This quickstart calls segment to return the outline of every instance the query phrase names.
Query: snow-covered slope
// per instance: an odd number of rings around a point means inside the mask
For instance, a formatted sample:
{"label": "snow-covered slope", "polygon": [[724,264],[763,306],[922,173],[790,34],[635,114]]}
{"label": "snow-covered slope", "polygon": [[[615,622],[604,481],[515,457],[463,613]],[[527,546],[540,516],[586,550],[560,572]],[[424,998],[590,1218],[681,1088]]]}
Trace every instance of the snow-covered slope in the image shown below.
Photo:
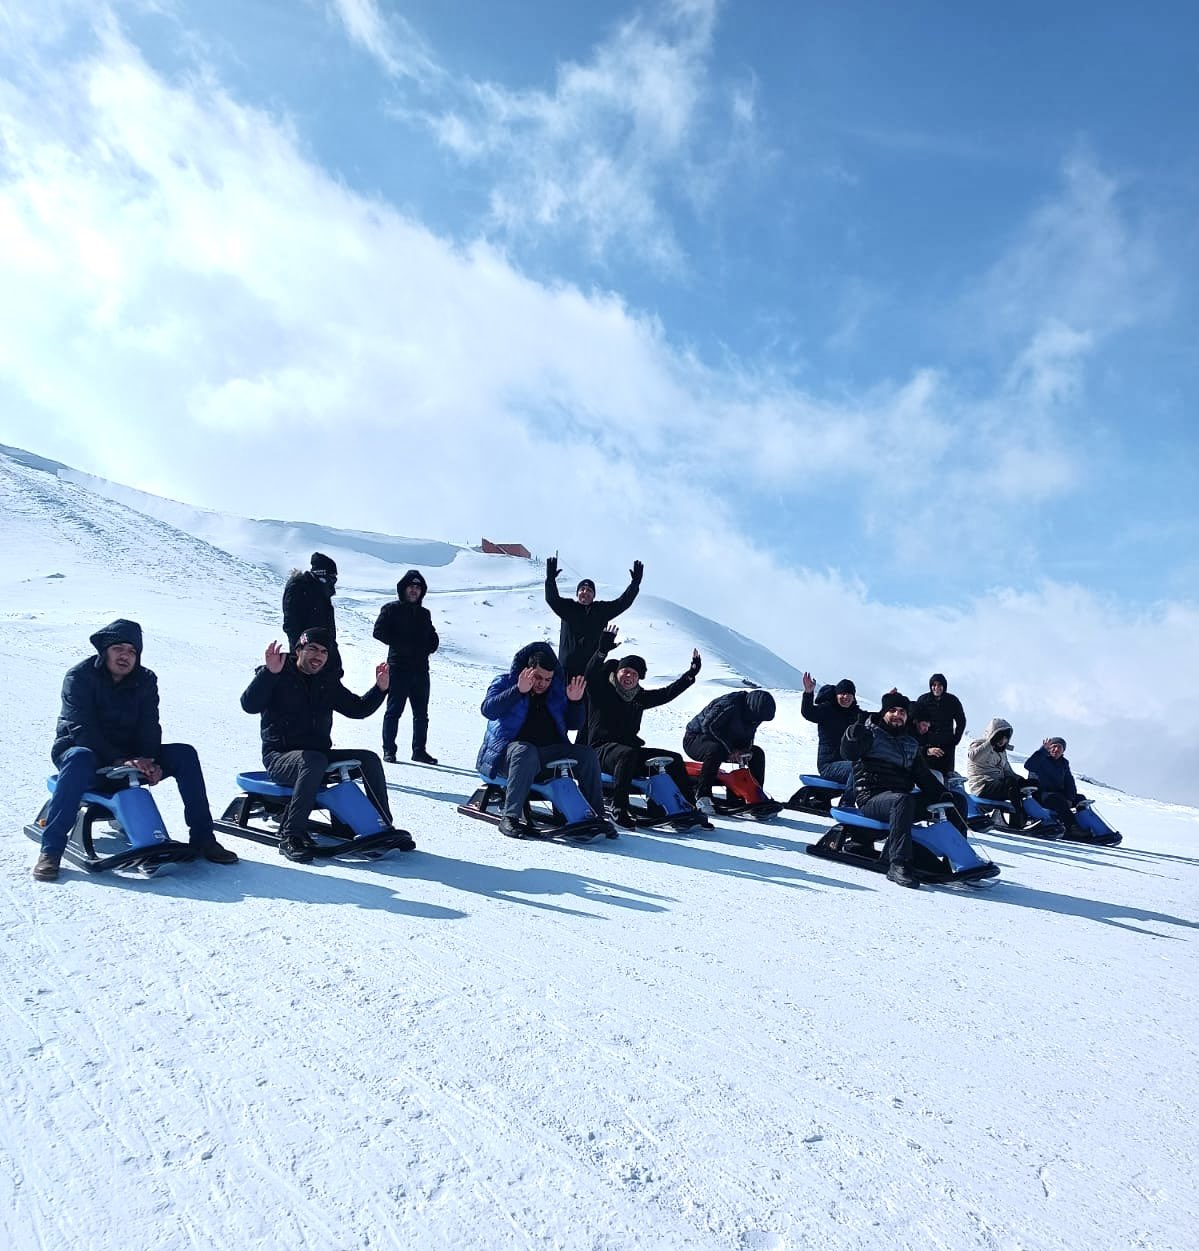
{"label": "snow-covered slope", "polygon": [[[168,736],[198,744],[215,808],[231,797],[235,771],[257,762],[257,726],[236,699],[278,623],[282,571],[317,544],[308,534],[283,561],[220,534],[163,509],[158,516],[0,456],[0,655],[6,682],[0,753],[9,788],[9,837],[1,846],[0,1243],[11,1248],[580,1248],[1155,1248],[1193,1248],[1197,1102],[1199,813],[1095,789],[1127,844],[1110,852],[989,834],[979,839],[1004,872],[993,891],[908,890],[804,855],[823,822],[787,815],[767,827],[724,822],[702,839],[644,832],[581,848],[513,843],[453,810],[472,785],[482,687],[522,642],[558,633],[540,597],[540,566],[455,551],[443,565],[424,559],[444,648],[435,659],[431,746],[448,768],[390,767],[393,804],[421,850],[369,866],[295,866],[249,842],[236,869],[197,865],[146,883],[68,871],[56,886],[28,879],[35,848],[18,831],[41,804],[60,681],[96,626],[120,614],[143,622]],[[742,679],[795,687],[795,672],[748,640],[652,596],[652,577],[621,633],[650,660],[651,682],[675,676],[699,645],[706,668],[689,697],[645,719],[650,740],[677,744],[682,721],[708,698]],[[413,554],[399,539],[390,559],[353,571],[339,618],[350,685],[364,690],[380,652],[369,636],[375,610]],[[771,789],[785,794],[815,753],[794,693],[763,737]],[[378,746],[377,720],[337,725],[340,744]],[[172,829],[183,829],[169,782],[158,797]],[[335,554],[354,568],[353,540]]]}

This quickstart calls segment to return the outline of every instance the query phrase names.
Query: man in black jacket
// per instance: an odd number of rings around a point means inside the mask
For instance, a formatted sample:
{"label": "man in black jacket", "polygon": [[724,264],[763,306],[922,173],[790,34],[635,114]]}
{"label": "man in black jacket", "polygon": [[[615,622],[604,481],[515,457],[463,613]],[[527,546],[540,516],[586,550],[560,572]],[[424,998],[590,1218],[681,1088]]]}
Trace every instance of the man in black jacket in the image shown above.
{"label": "man in black jacket", "polygon": [[693,801],[693,789],[680,754],[664,749],[647,748],[639,734],[643,711],[667,704],[688,689],[695,681],[701,666],[700,653],[694,649],[689,670],[666,687],[649,690],[640,685],[648,669],[642,656],[630,654],[617,661],[607,661],[607,654],[615,647],[617,630],[613,626],[602,633],[599,647],[585,673],[589,698],[588,743],[598,756],[601,768],[612,775],[614,819],[616,824],[628,829],[635,828],[636,822],[629,808],[630,785],[650,757],[669,756],[672,763],[665,768],[684,796]]}
{"label": "man in black jacket", "polygon": [[557,556],[546,561],[545,598],[548,605],[561,620],[560,641],[558,655],[567,680],[585,673],[588,664],[599,647],[600,635],[612,619],[627,610],[637,597],[643,574],[643,563],[637,559],[630,570],[631,580],[625,591],[614,601],[595,600],[595,583],[586,577],[577,584],[575,600],[566,600],[558,592],[556,582],[559,572]]}
{"label": "man in black jacket", "polygon": [[774,698],[768,691],[755,689],[728,693],[712,701],[687,724],[683,742],[684,749],[691,758],[703,762],[696,788],[696,804],[707,817],[713,814],[711,790],[722,763],[749,754],[748,768],[760,785],[765,785],[765,753],[753,741],[761,723],[774,719],[776,708]]}
{"label": "man in black jacket", "polygon": [[320,628],[327,632],[329,643],[329,668],[339,677],[343,671],[341,659],[336,644],[336,627],[332,600],[335,595],[338,572],[336,563],[324,553],[314,552],[311,557],[309,571],[293,570],[285,585],[282,602],[283,618],[283,629],[292,652],[296,650],[300,635],[309,628]]}
{"label": "man in black jacket", "polygon": [[430,690],[429,658],[439,647],[439,637],[433,626],[430,612],[422,605],[428,585],[418,570],[408,571],[397,584],[397,599],[384,605],[374,626],[373,637],[388,646],[389,682],[387,705],[382,724],[383,760],[388,763],[396,763],[398,725],[407,702],[411,700],[413,721],[412,728],[412,760],[427,764],[438,764],[437,760],[427,751],[428,713]]}
{"label": "man in black jacket", "polygon": [[947,777],[955,771],[955,751],[963,736],[966,728],[966,719],[963,707],[959,699],[948,691],[947,679],[942,673],[934,673],[929,680],[929,691],[916,699],[914,711],[930,723],[930,738],[943,748],[942,766],[939,770]]}
{"label": "man in black jacket", "polygon": [[141,664],[143,636],[139,623],[120,618],[92,635],[89,640],[98,654],[74,665],[66,674],[62,689],[62,702],[51,757],[59,772],[41,840],[41,852],[32,874],[39,881],[56,880],[61,860],[85,790],[106,785],[97,775],[98,769],[126,765],[138,768],[146,784],[154,786],[165,777],[176,778],[193,849],[207,860],[221,864],[237,863],[237,855],[217,843],[198,756],[191,744],[162,744],[157,676]]}
{"label": "man in black jacket", "polygon": [[[356,758],[361,764],[365,793],[387,822],[392,823],[383,768],[378,756],[366,749],[333,749],[331,731],[334,711],[351,719],[364,719],[381,707],[390,677],[386,661],[377,665],[375,684],[361,697],[350,692],[328,666],[331,640],[323,629],[313,628],[302,632],[294,655],[287,655],[275,640],[266,649],[264,666],[260,666],[240,699],[244,712],[261,715],[262,760],[273,782],[293,789],[279,828],[280,852],[292,861],[309,862],[314,856],[307,823],[329,763]],[[410,850],[416,845],[410,840],[399,849]]]}
{"label": "man in black jacket", "polygon": [[[888,823],[889,829],[882,855],[888,865],[887,878],[904,887],[917,888],[920,883],[912,871],[912,849],[911,828],[919,810],[925,814],[929,803],[945,801],[958,802],[933,775],[907,727],[910,704],[906,697],[893,689],[882,696],[880,711],[849,727],[843,737],[842,752],[853,764],[854,805],[865,816]],[[924,800],[919,807],[912,787],[918,787]]]}
{"label": "man in black jacket", "polygon": [[801,705],[801,716],[818,727],[817,771],[820,776],[842,784],[849,783],[853,765],[842,756],[841,747],[842,738],[846,730],[865,715],[856,701],[856,685],[846,677],[833,686],[827,685],[818,688],[811,674],[805,671],[802,678],[803,690]]}

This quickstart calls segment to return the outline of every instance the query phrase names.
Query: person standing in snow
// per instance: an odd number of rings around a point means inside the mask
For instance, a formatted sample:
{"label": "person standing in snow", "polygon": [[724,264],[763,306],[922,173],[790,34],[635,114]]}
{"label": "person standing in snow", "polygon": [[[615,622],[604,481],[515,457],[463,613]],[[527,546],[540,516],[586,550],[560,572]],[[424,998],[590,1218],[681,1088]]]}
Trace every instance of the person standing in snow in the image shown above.
{"label": "person standing in snow", "polygon": [[283,630],[288,640],[290,650],[294,653],[301,635],[310,628],[319,628],[325,631],[329,642],[328,664],[332,672],[340,676],[343,671],[340,655],[336,645],[336,627],[332,600],[335,595],[338,572],[336,563],[322,552],[313,552],[308,571],[293,570],[285,585],[282,601]]}
{"label": "person standing in snow", "polygon": [[989,721],[982,736],[970,741],[967,753],[966,790],[980,798],[1003,800],[1011,803],[1015,811],[1010,823],[1013,828],[1021,828],[1026,822],[1022,791],[1029,783],[1028,779],[1017,773],[1011,764],[1007,754],[1011,744],[1013,728],[1004,718],[996,717]]}
{"label": "person standing in snow", "polygon": [[[882,852],[889,880],[904,887],[919,888],[919,882],[912,870],[913,853],[911,831],[914,820],[927,812],[929,803],[949,801],[961,815],[959,803],[929,769],[916,740],[908,731],[909,699],[893,689],[882,696],[880,711],[850,726],[843,735],[842,752],[853,765],[853,805],[866,817],[888,823],[888,833]],[[922,797],[919,801],[912,788],[918,788]]]}
{"label": "person standing in snow", "polygon": [[163,744],[159,713],[159,698],[156,674],[142,665],[143,633],[139,623],[119,618],[89,637],[97,654],[74,665],[64,677],[61,706],[51,758],[59,772],[41,838],[41,852],[32,872],[35,880],[56,881],[61,861],[85,790],[107,785],[96,771],[113,766],[136,767],[147,785],[154,786],[164,778],[173,776],[180,792],[191,845],[197,855],[217,864],[235,864],[239,857],[216,841],[202,771],[195,748],[185,743]]}
{"label": "person standing in snow", "polygon": [[384,605],[375,623],[373,637],[388,646],[390,681],[382,727],[383,760],[388,763],[396,763],[398,725],[408,700],[412,707],[412,761],[436,765],[438,760],[427,751],[428,713],[430,693],[429,659],[439,646],[439,637],[433,625],[429,610],[422,605],[428,585],[419,571],[412,568],[397,582],[397,599]]}
{"label": "person standing in snow", "polygon": [[930,723],[930,734],[943,749],[943,768],[939,769],[947,776],[955,770],[955,751],[963,736],[966,728],[966,717],[960,700],[948,691],[947,677],[940,673],[934,673],[929,680],[929,691],[917,698],[913,712]]}
{"label": "person standing in snow", "polygon": [[707,817],[713,816],[712,789],[722,763],[726,761],[737,762],[748,755],[747,766],[759,785],[765,786],[765,752],[753,742],[760,724],[774,718],[776,709],[774,698],[768,691],[756,689],[728,693],[712,701],[686,725],[683,743],[685,752],[693,759],[701,762],[702,766],[696,786],[696,804]]}
{"label": "person standing in snow", "polygon": [[606,655],[615,648],[617,629],[611,626],[602,633],[600,644],[585,673],[589,698],[588,745],[596,752],[601,768],[613,776],[613,807],[615,824],[629,830],[637,824],[628,806],[632,779],[645,770],[646,761],[655,756],[672,758],[665,770],[685,797],[693,802],[693,788],[680,755],[667,749],[647,748],[639,734],[643,712],[667,704],[693,685],[702,663],[698,650],[694,650],[689,669],[668,686],[651,690],[640,685],[648,670],[644,658],[631,654],[611,662]]}
{"label": "person standing in snow", "polygon": [[559,594],[556,583],[559,573],[557,556],[547,559],[544,593],[547,605],[561,619],[559,659],[567,680],[584,674],[591,659],[599,647],[601,634],[613,619],[631,606],[638,594],[643,575],[643,563],[635,559],[630,572],[631,579],[627,588],[617,599],[609,601],[596,600],[596,584],[589,578],[580,579],[574,600],[566,600]]}
{"label": "person standing in snow", "polygon": [[[388,801],[385,774],[379,757],[367,749],[332,749],[332,720],[335,712],[352,719],[364,719],[380,708],[389,684],[389,667],[385,661],[376,665],[374,685],[360,697],[347,689],[328,663],[332,640],[323,628],[313,628],[302,632],[293,655],[285,653],[276,640],[267,646],[263,663],[240,698],[243,711],[261,716],[262,759],[272,781],[293,791],[279,826],[279,852],[290,860],[305,863],[313,859],[313,843],[307,825],[329,763],[351,759],[359,760],[366,795],[390,826],[393,820]],[[410,839],[396,844],[400,850],[412,850],[416,844]]]}
{"label": "person standing in snow", "polygon": [[819,776],[843,784],[848,782],[852,773],[852,764],[842,757],[841,746],[843,735],[850,726],[866,715],[857,703],[855,683],[846,677],[833,686],[827,684],[819,688],[809,672],[804,672],[801,717],[817,725],[818,733],[817,769]]}

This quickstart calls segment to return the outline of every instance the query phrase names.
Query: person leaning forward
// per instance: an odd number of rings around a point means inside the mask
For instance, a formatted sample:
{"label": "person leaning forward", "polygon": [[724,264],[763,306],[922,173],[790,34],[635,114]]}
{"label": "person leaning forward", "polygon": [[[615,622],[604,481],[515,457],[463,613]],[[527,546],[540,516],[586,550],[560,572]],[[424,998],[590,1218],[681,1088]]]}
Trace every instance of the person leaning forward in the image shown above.
{"label": "person leaning forward", "polygon": [[[382,705],[390,678],[386,661],[376,666],[374,685],[360,697],[347,689],[328,665],[331,640],[323,628],[309,628],[300,634],[294,655],[285,653],[276,640],[267,646],[264,662],[240,698],[243,711],[261,716],[262,760],[273,782],[293,790],[279,827],[280,852],[289,859],[305,863],[313,858],[313,843],[309,831],[309,818],[329,764],[350,759],[359,760],[366,795],[390,826],[392,821],[382,763],[376,754],[366,749],[332,749],[333,713],[358,720],[371,716]],[[414,840],[396,844],[402,851],[415,848]]]}
{"label": "person leaning forward", "polygon": [[61,860],[85,790],[105,784],[96,771],[113,766],[133,766],[151,787],[166,777],[174,777],[180,792],[191,845],[197,854],[216,864],[235,864],[239,857],[216,841],[202,772],[195,748],[185,743],[162,744],[157,676],[142,665],[143,633],[139,623],[120,618],[93,634],[89,639],[97,654],[74,665],[64,677],[60,712],[51,757],[59,772],[41,838],[41,852],[32,874],[39,881],[56,880]]}

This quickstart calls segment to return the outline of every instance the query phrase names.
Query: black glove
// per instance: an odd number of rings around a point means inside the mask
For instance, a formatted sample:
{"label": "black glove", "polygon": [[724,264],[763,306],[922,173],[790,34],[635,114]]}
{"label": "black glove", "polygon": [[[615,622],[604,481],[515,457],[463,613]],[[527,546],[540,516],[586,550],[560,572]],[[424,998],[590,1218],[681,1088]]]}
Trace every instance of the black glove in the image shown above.
{"label": "black glove", "polygon": [[601,632],[599,644],[599,651],[605,655],[611,651],[616,645],[617,627],[611,626]]}
{"label": "black glove", "polygon": [[548,579],[552,580],[556,580],[559,575],[558,557],[553,556],[546,559],[546,574]]}
{"label": "black glove", "polygon": [[643,563],[639,560],[635,560],[630,571],[631,578],[633,585],[640,586],[643,575]]}
{"label": "black glove", "polygon": [[702,660],[697,652],[693,657],[688,670],[693,678],[700,672],[702,665]]}

